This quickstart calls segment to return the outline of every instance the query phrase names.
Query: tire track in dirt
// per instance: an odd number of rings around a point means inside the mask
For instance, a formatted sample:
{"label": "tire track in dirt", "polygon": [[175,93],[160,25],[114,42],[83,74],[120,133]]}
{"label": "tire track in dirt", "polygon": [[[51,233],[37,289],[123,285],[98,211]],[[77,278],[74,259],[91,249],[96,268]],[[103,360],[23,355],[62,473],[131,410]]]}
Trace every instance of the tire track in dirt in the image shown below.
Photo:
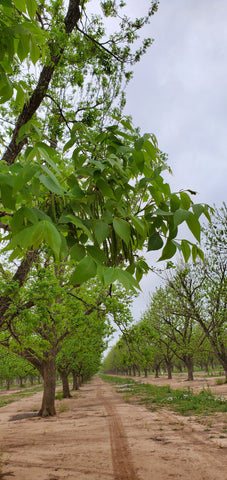
{"label": "tire track in dirt", "polygon": [[107,418],[109,426],[110,438],[111,446],[112,460],[114,475],[114,480],[139,480],[139,479],[133,465],[129,448],[126,434],[120,417],[113,403],[112,397],[106,397],[103,393],[100,386],[97,392],[97,396],[101,402],[102,402],[108,416]]}

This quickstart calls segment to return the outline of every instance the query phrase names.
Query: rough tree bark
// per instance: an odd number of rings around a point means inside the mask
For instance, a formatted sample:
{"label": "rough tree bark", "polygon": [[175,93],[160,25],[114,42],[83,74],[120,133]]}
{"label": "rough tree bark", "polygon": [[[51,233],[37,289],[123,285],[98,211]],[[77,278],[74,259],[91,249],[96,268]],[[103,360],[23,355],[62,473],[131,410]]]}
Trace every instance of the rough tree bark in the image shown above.
{"label": "rough tree bark", "polygon": [[42,401],[42,405],[38,415],[43,417],[52,416],[56,415],[55,404],[55,399],[56,377],[56,372],[55,355],[51,356],[42,362],[42,367],[40,370],[41,375],[43,376],[44,384],[44,388]]}
{"label": "rough tree bark", "polygon": [[194,380],[193,371],[194,371],[193,358],[189,357],[185,359],[184,358],[184,362],[186,366],[188,372],[188,376],[187,381],[192,381]]}
{"label": "rough tree bark", "polygon": [[80,381],[79,376],[75,371],[72,372],[73,378],[73,390],[79,390],[80,385]]}
{"label": "rough tree bark", "polygon": [[69,385],[68,378],[68,374],[65,370],[61,370],[59,371],[62,383],[63,391],[63,398],[71,398],[70,390]]}

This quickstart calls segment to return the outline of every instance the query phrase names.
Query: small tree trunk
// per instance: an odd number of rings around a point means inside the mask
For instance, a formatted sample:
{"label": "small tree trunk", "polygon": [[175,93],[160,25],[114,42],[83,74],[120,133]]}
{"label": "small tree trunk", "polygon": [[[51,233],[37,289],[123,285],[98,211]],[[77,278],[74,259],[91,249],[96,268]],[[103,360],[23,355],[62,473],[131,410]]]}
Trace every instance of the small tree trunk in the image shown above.
{"label": "small tree trunk", "polygon": [[146,379],[148,375],[148,372],[147,368],[144,368],[144,373]]}
{"label": "small tree trunk", "polygon": [[135,378],[136,374],[136,369],[134,365],[133,367],[133,375]]}
{"label": "small tree trunk", "polygon": [[71,398],[70,392],[68,379],[68,375],[65,371],[61,371],[60,373],[63,389],[63,398]]}
{"label": "small tree trunk", "polygon": [[75,374],[77,373],[73,371],[72,373],[73,377],[73,390],[79,390],[79,379],[77,374]]}
{"label": "small tree trunk", "polygon": [[10,388],[10,380],[6,380],[6,389],[9,390]]}
{"label": "small tree trunk", "polygon": [[187,380],[189,381],[193,381],[194,380],[193,373],[194,368],[193,364],[193,360],[192,358],[188,358],[185,363],[188,371],[188,376]]}
{"label": "small tree trunk", "polygon": [[155,378],[159,378],[159,367],[158,367],[156,368],[155,369]]}
{"label": "small tree trunk", "polygon": [[41,409],[39,412],[39,416],[45,417],[49,416],[53,416],[56,414],[55,405],[55,393],[56,379],[56,375],[55,356],[42,362],[42,374],[44,382],[44,389]]}
{"label": "small tree trunk", "polygon": [[167,367],[168,375],[168,379],[172,379],[172,367],[169,363]]}
{"label": "small tree trunk", "polygon": [[224,366],[223,364],[225,374],[226,382],[227,384],[227,364],[225,361]]}

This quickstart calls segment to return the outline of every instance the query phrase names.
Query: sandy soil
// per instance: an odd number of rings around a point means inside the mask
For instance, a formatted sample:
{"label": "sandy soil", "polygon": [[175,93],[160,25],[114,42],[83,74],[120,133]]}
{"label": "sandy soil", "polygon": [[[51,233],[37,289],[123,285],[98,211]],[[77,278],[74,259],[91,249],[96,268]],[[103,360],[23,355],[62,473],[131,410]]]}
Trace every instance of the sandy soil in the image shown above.
{"label": "sandy soil", "polygon": [[[38,393],[31,397],[24,398],[0,409],[0,442],[1,460],[0,479],[5,480],[12,477],[16,480],[106,480],[110,479],[115,480],[227,480],[227,414],[220,414],[210,417],[196,419],[177,415],[167,410],[161,410],[157,412],[150,412],[143,406],[124,402],[124,394],[116,393],[113,387],[103,382],[96,376],[90,383],[82,387],[79,393],[73,398],[56,402],[58,413],[56,417],[43,419],[34,416],[40,405],[42,393]],[[155,380],[156,384],[171,383],[162,378]],[[222,384],[222,396],[227,394],[227,386]],[[173,380],[179,388],[179,381],[184,380],[180,377]],[[152,377],[146,381],[154,381]]]}

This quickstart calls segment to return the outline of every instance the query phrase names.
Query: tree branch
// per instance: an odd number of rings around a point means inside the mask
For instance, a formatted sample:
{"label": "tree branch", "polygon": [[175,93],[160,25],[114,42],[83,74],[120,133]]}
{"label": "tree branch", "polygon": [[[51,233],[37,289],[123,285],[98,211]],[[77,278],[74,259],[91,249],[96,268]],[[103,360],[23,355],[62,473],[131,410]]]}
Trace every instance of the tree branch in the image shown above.
{"label": "tree branch", "polygon": [[[45,97],[54,72],[63,54],[64,48],[61,48],[59,53],[56,55],[52,55],[49,64],[44,66],[42,70],[36,87],[28,102],[24,106],[22,111],[17,120],[11,141],[8,146],[2,158],[8,165],[12,165],[25,144],[27,143],[27,137],[19,141],[18,140],[20,128],[30,120],[39,107]],[[64,21],[65,27],[65,32],[68,36],[76,26],[80,18],[80,10],[81,0],[69,0],[68,10]]]}

